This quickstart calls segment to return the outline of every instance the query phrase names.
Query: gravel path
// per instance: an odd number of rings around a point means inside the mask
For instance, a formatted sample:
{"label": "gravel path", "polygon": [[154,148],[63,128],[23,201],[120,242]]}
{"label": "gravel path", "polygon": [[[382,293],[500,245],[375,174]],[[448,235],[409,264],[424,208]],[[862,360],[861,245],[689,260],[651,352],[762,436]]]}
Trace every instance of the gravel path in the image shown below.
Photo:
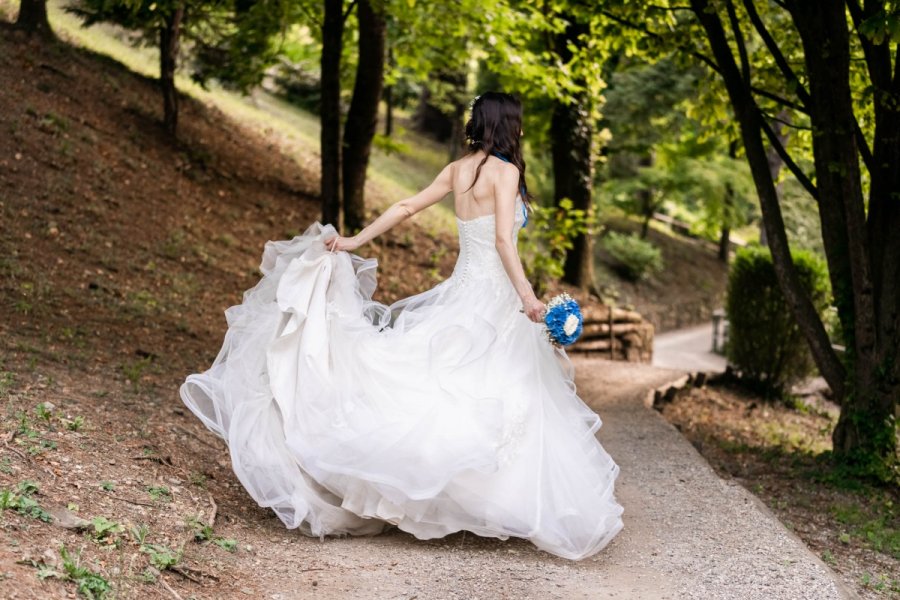
{"label": "gravel path", "polygon": [[266,571],[266,581],[254,580],[245,593],[277,600],[301,598],[336,599],[355,598],[438,599],[452,598],[629,599],[681,598],[808,599],[854,598],[840,584],[834,574],[757,499],[737,484],[723,481],[678,431],[644,403],[649,390],[677,379],[682,373],[647,366],[578,358],[576,362],[580,394],[605,420],[598,436],[621,468],[616,495],[625,508],[623,531],[598,555],[580,562],[567,561],[536,550],[530,543],[520,540],[498,541],[461,533],[439,540],[421,541],[396,530],[376,537],[317,540],[269,528],[269,538],[254,550],[256,564]]}
{"label": "gravel path", "polygon": [[712,323],[706,323],[701,325],[655,334],[653,342],[653,357],[652,364],[658,367],[670,369],[681,369],[690,371],[723,372],[726,367],[726,359],[722,356],[711,351],[712,345]]}

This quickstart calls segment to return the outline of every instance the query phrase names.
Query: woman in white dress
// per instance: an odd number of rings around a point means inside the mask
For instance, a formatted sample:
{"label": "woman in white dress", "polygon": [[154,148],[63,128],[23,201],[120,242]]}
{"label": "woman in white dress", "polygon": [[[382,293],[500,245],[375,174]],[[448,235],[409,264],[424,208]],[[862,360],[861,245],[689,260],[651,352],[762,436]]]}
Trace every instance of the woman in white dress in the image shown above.
{"label": "woman in white dress", "polygon": [[[495,538],[522,537],[554,555],[577,560],[599,552],[623,527],[613,488],[619,469],[595,437],[602,420],[576,396],[573,367],[564,350],[548,342],[541,323],[544,308],[527,281],[516,248],[517,233],[528,218],[520,144],[522,107],[512,95],[488,92],[475,100],[466,130],[470,148],[466,156],[446,166],[430,186],[414,196],[396,203],[354,237],[340,237],[332,226],[317,223],[291,241],[267,242],[261,264],[262,280],[226,313],[228,327],[221,351],[209,371],[189,376],[181,388],[182,401],[214,432],[228,443],[234,472],[257,503],[273,509],[286,526],[320,538],[330,534],[378,534],[390,523],[424,540],[463,530]],[[452,193],[454,197],[461,249],[452,275],[432,289],[386,306],[374,300],[376,262],[351,252],[408,218]]]}

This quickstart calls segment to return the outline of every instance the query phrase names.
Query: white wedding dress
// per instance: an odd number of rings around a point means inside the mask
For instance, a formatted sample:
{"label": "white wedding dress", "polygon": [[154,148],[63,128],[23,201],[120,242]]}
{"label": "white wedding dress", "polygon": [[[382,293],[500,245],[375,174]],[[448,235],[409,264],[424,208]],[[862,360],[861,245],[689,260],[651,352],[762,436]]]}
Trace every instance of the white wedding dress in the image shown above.
{"label": "white wedding dress", "polygon": [[[430,290],[387,306],[370,299],[376,286],[376,261],[345,252],[329,252],[322,241],[335,234],[334,228],[317,223],[291,241],[267,242],[261,266],[262,280],[244,294],[243,303],[226,310],[228,328],[221,351],[209,371],[189,376],[180,389],[183,402],[229,446],[233,469],[248,492],[262,506],[272,508],[285,525],[311,535],[379,533],[389,522],[423,540],[466,530],[482,536],[526,538],[545,551],[570,559],[581,559],[600,551],[624,526],[613,488],[619,469],[595,437],[602,420],[576,396],[572,365],[564,351],[547,342],[542,328],[520,312],[521,304],[496,252],[493,214],[468,221],[458,220],[460,251],[453,275]],[[522,225],[524,209],[518,198],[516,234]]]}

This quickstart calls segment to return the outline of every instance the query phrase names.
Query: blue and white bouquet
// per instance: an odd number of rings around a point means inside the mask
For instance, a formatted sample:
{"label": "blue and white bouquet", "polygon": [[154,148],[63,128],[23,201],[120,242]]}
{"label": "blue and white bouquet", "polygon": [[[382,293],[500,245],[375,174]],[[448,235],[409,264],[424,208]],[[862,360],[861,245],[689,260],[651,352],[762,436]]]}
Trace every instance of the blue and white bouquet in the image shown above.
{"label": "blue and white bouquet", "polygon": [[576,300],[565,292],[554,297],[548,302],[544,320],[548,337],[550,341],[563,346],[568,346],[575,342],[583,331],[583,317],[580,307]]}

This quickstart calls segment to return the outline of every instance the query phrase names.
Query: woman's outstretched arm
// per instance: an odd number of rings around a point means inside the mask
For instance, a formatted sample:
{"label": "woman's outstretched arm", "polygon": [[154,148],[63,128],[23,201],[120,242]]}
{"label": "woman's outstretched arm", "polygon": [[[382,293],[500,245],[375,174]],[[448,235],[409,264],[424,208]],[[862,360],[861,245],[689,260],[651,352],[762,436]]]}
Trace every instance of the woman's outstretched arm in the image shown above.
{"label": "woman's outstretched arm", "polygon": [[328,248],[333,251],[340,250],[354,250],[382,234],[418,212],[438,202],[452,190],[452,173],[453,163],[444,168],[430,185],[412,197],[397,202],[392,205],[371,223],[354,236],[350,237],[336,236],[325,241]]}
{"label": "woman's outstretched arm", "polygon": [[511,165],[505,165],[496,181],[494,190],[495,200],[495,244],[505,270],[523,304],[524,311],[530,320],[537,322],[543,321],[545,306],[536,296],[530,283],[527,279],[517,249],[513,233],[515,216],[515,205],[519,180],[519,170]]}

